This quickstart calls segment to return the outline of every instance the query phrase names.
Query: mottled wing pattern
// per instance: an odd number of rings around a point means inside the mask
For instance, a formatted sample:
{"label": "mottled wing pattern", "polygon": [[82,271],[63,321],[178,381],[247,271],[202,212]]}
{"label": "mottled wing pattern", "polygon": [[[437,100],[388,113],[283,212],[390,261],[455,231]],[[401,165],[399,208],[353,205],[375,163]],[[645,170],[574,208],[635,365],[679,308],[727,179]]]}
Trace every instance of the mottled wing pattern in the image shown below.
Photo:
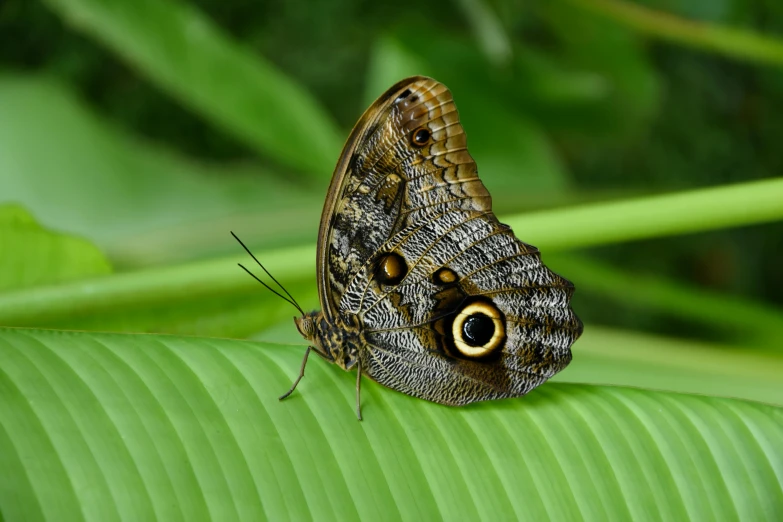
{"label": "mottled wing pattern", "polygon": [[[324,308],[341,324],[357,325],[364,343],[360,355],[364,373],[380,383],[408,394],[441,403],[455,405],[524,394],[566,366],[571,358],[570,346],[581,332],[581,323],[568,306],[574,286],[542,265],[537,249],[516,239],[509,227],[498,222],[491,210],[491,197],[477,176],[476,165],[466,148],[466,137],[450,92],[442,83],[418,76],[396,84],[367,111],[350,137],[341,162],[344,171],[332,181],[330,221],[322,224],[319,257],[326,261],[327,273],[321,274]],[[455,348],[451,325],[466,306],[473,302],[486,303],[500,311],[506,338],[497,349],[481,357],[468,357]],[[379,260],[390,253],[403,259],[405,270],[401,280],[388,284],[378,278]],[[442,277],[444,269],[455,277]]]}

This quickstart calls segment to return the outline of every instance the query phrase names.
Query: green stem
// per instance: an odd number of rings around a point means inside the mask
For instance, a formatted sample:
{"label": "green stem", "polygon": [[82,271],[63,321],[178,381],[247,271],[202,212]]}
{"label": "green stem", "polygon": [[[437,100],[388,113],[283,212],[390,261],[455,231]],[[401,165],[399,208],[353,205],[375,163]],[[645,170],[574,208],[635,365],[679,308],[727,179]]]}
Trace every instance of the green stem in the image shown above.
{"label": "green stem", "polygon": [[744,60],[783,66],[783,41],[741,30],[708,23],[692,21],[619,0],[566,0],[572,4],[607,17],[649,35],[674,42]]}
{"label": "green stem", "polygon": [[735,339],[742,339],[743,344],[753,344],[780,349],[780,340],[783,336],[783,310],[733,296],[729,296],[697,288],[654,275],[625,272],[609,265],[576,255],[557,255],[544,257],[545,262],[559,273],[577,283],[578,292],[584,291],[612,298],[617,302],[663,311],[671,315],[711,326],[716,331],[733,334]]}
{"label": "green stem", "polygon": [[692,233],[783,220],[783,179],[772,179],[690,191],[631,199],[615,202],[588,204],[565,209],[555,209],[510,217],[505,220],[522,240],[544,249],[551,250],[594,246],[650,238]]}
{"label": "green stem", "polygon": [[[124,308],[170,304],[175,307],[179,301],[196,300],[200,298],[251,292],[260,286],[236,264],[241,263],[261,275],[262,271],[253,265],[252,259],[243,255],[129,272],[63,284],[25,289],[0,295],[0,325],[15,326],[43,325],[75,315],[102,314]],[[294,279],[300,279],[312,273],[315,256],[315,247],[310,245],[264,252],[257,255],[276,278],[284,284]]]}
{"label": "green stem", "polygon": [[[547,252],[566,249],[769,222],[783,219],[783,179],[768,180],[693,191],[511,216],[503,220],[514,228],[519,237]],[[248,263],[246,255],[179,265],[149,269],[54,286],[25,289],[0,295],[0,324],[13,326],[38,325],[76,314],[92,314],[129,306],[137,307],[149,304],[175,303],[182,300],[250,291],[256,283],[236,266],[237,262]],[[313,245],[263,252],[258,255],[281,282],[313,276],[315,255]]]}

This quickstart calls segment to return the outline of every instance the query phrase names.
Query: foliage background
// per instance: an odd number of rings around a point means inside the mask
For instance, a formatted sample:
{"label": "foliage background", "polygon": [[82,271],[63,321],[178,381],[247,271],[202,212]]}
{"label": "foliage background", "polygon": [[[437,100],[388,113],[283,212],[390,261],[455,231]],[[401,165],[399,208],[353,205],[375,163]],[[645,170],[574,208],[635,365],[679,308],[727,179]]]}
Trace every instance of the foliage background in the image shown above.
{"label": "foliage background", "polygon": [[[774,183],[782,168],[783,112],[783,8],[774,0],[648,0],[626,3],[609,0],[401,2],[284,2],[120,0],[3,0],[0,4],[0,206],[0,325],[107,331],[171,333],[299,343],[287,309],[237,269],[236,261],[247,261],[228,232],[238,233],[305,307],[316,307],[312,250],[324,195],[343,140],[368,103],[395,81],[409,74],[428,74],[446,83],[454,93],[474,156],[499,216],[509,217],[519,238],[541,247],[544,261],[577,285],[574,307],[587,324],[585,337],[574,346],[574,361],[558,380],[691,392],[783,404],[783,270],[783,191]],[[703,215],[656,195],[726,186],[723,200],[697,191],[711,210]],[[606,234],[626,221],[630,230],[651,222],[651,233]],[[684,225],[678,231],[655,227],[667,212]],[[647,215],[611,204],[629,200]],[[746,192],[736,184],[759,181]]]}
{"label": "foliage background", "polygon": [[[120,271],[204,258],[237,251],[226,231],[233,229],[258,249],[313,242],[323,195],[342,140],[367,103],[398,77],[412,72],[430,74],[450,85],[458,101],[473,151],[500,215],[769,178],[779,173],[783,160],[777,145],[783,132],[780,67],[757,63],[764,53],[738,58],[693,47],[687,28],[674,43],[657,40],[665,31],[648,30],[657,13],[642,13],[641,25],[612,15],[612,2],[555,2],[485,3],[467,0],[447,4],[335,2],[192,2],[170,11],[151,2],[110,2],[99,10],[96,2],[5,0],[0,7],[0,107],[0,200],[25,206],[45,226],[94,240]],[[603,246],[584,252],[612,273],[593,270],[580,282],[585,266],[564,274],[577,282],[575,306],[585,321],[677,337],[725,342],[731,333],[698,302],[685,315],[674,299],[648,307],[633,287],[635,277],[653,276],[678,287],[779,307],[783,303],[782,224],[771,224]],[[783,24],[783,12],[770,1],[658,2],[639,3],[693,20],[773,33]],[[743,42],[730,36],[720,38],[730,50]],[[621,274],[632,284],[620,286],[608,276]],[[171,34],[171,27],[190,29],[188,34]],[[299,127],[285,123],[298,115]],[[280,99],[283,109],[269,113]]]}

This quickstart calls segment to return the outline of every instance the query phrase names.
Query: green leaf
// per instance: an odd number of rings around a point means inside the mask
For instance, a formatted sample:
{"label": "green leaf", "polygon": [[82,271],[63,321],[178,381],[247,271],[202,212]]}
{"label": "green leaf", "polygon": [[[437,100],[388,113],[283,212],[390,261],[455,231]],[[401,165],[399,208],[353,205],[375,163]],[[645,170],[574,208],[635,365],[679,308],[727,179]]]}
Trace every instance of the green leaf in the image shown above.
{"label": "green leaf", "polygon": [[385,36],[377,39],[371,51],[367,74],[364,101],[363,105],[368,106],[392,85],[401,79],[409,76],[433,74],[431,66],[422,58],[404,46],[398,39],[391,36]]}
{"label": "green leaf", "polygon": [[191,4],[170,0],[46,0],[47,4],[78,29],[92,35],[125,59],[157,85],[185,104],[267,156],[285,165],[325,177],[330,174],[342,144],[337,127],[317,101],[299,85],[288,78],[269,62],[234,42]]}
{"label": "green leaf", "polygon": [[47,284],[60,283],[110,273],[112,269],[106,258],[94,245],[83,239],[46,230],[36,223],[31,214],[19,206],[3,204],[0,209],[0,287],[1,291]]}
{"label": "green leaf", "polygon": [[584,71],[590,71],[600,76],[603,80],[605,94],[600,103],[569,107],[572,113],[571,122],[577,124],[581,118],[584,131],[590,133],[590,147],[594,147],[596,134],[611,135],[612,142],[616,147],[618,139],[634,137],[647,129],[649,121],[658,109],[661,90],[658,73],[647,58],[642,41],[633,31],[609,22],[598,16],[575,9],[561,1],[542,3],[540,8],[560,52],[559,62]]}
{"label": "green leaf", "polygon": [[94,334],[1,329],[0,344],[0,509],[7,520],[245,520],[318,518],[323,520],[432,519],[606,520],[611,519],[773,519],[782,508],[783,410],[758,403],[630,389],[549,383],[524,398],[453,408],[427,403],[378,386],[366,379],[362,391],[364,423],[355,420],[353,375],[314,361],[296,393],[282,404],[275,397],[288,387],[298,368],[301,351],[249,342],[163,336]]}
{"label": "green leaf", "polygon": [[[448,75],[450,87],[454,78],[458,85],[472,80],[484,87],[484,93],[478,93],[480,101],[487,102],[486,92],[497,93],[509,107],[519,107],[522,114],[531,114],[540,125],[561,127],[574,125],[574,108],[606,101],[611,94],[610,86],[605,77],[598,73],[575,70],[530,47],[516,46],[513,51],[511,70],[503,74],[496,73],[474,53],[469,56],[475,61],[468,72],[458,68],[444,67],[440,70],[428,64],[433,62],[437,65],[440,56],[420,56],[400,42],[406,41],[405,35],[397,36],[388,35],[378,39],[372,50],[367,76],[364,100],[365,107],[371,103],[393,83],[404,77],[421,74]],[[442,53],[447,53],[451,41],[445,40]],[[476,67],[484,67],[484,74],[477,74],[473,72]],[[466,60],[464,53],[456,53],[460,60]],[[461,95],[456,101],[461,109],[463,99]],[[460,40],[458,45],[462,47],[466,44]],[[436,36],[428,33],[429,40]]]}
{"label": "green leaf", "polygon": [[490,6],[483,0],[458,0],[455,4],[462,10],[465,21],[470,25],[476,40],[487,60],[497,67],[506,66],[512,57],[512,43],[500,19]]}
{"label": "green leaf", "polygon": [[139,265],[190,257],[219,250],[224,252],[236,246],[228,231],[233,230],[248,241],[263,238],[267,245],[313,240],[323,195],[313,193],[253,165],[237,166],[205,165],[128,135],[95,114],[61,84],[43,78],[6,75],[0,77],[0,106],[3,112],[0,125],[0,201],[24,204],[44,225],[84,236],[100,245],[119,263]]}
{"label": "green leaf", "polygon": [[756,62],[773,65],[783,65],[783,40],[740,29],[680,18],[670,13],[661,12],[629,2],[617,0],[563,0],[582,9],[601,15],[646,34],[679,44],[701,49],[746,61]]}

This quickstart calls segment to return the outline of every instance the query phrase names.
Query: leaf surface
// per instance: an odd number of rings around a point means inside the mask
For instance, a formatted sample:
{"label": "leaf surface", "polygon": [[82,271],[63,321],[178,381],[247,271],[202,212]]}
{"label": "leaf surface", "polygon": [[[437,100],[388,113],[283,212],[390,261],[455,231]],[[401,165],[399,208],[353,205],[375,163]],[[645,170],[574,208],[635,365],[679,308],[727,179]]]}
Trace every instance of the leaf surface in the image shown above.
{"label": "leaf surface", "polygon": [[87,277],[105,275],[112,271],[111,265],[99,249],[84,239],[47,230],[37,223],[31,214],[18,205],[0,205],[0,285],[0,291],[33,286],[60,283]]}
{"label": "leaf surface", "polygon": [[184,104],[269,157],[308,174],[329,176],[342,142],[337,127],[315,98],[262,57],[236,43],[191,4],[174,0],[46,0],[49,6],[78,29],[94,37],[133,65],[151,81]]}
{"label": "leaf surface", "polygon": [[465,408],[450,408],[414,399],[364,380],[363,392],[364,423],[355,420],[353,376],[315,360],[296,393],[282,404],[275,398],[290,385],[302,352],[270,344],[215,339],[4,329],[0,331],[0,455],[0,509],[7,519],[110,520],[133,519],[197,520],[311,518],[325,520],[498,518],[511,513],[520,520],[563,519],[771,519],[783,509],[783,410],[752,402],[621,388],[549,383],[521,399],[484,403]]}

